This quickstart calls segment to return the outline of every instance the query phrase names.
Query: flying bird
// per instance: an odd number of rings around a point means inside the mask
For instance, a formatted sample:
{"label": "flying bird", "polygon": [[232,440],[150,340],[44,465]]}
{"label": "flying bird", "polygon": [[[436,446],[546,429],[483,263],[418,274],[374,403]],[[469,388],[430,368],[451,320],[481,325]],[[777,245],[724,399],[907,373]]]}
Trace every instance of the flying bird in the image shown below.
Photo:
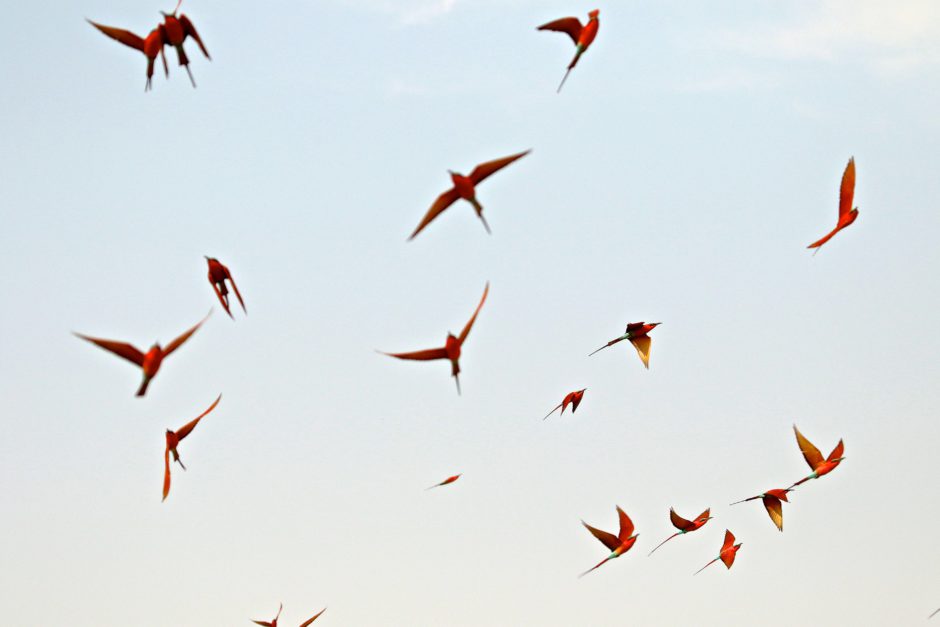
{"label": "flying bird", "polygon": [[589,356],[594,354],[623,340],[629,340],[636,350],[645,367],[649,369],[649,357],[651,346],[651,339],[648,334],[657,326],[663,323],[658,322],[654,323],[636,322],[637,323],[628,323],[625,334],[610,341],[605,345],[592,352]]}
{"label": "flying bird", "polygon": [[816,479],[829,473],[837,467],[846,457],[843,457],[844,445],[841,438],[838,443],[826,459],[823,458],[821,453],[811,442],[802,435],[794,424],[794,430],[799,447],[807,463],[813,471],[810,475],[798,481],[790,486],[791,489],[811,479]]}
{"label": "flying bird", "polygon": [[788,502],[787,493],[793,490],[793,488],[785,489],[771,489],[764,493],[730,504],[733,505],[758,499],[762,499],[763,504],[766,509],[768,514],[773,522],[777,527],[779,531],[783,532],[783,521],[782,502]]}
{"label": "flying bird", "polygon": [[670,516],[671,522],[678,532],[670,536],[665,540],[654,548],[649,554],[650,555],[670,540],[680,535],[695,531],[704,526],[712,517],[710,515],[710,508],[704,511],[692,521],[687,520],[678,515],[671,507],[670,510]]}
{"label": "flying bird", "polygon": [[130,344],[113,340],[101,339],[74,333],[78,337],[88,341],[133,363],[141,368],[143,373],[143,380],[136,394],[138,396],[144,396],[151,380],[155,377],[160,368],[162,361],[176,350],[191,337],[208,318],[211,314],[211,309],[205,318],[178,337],[165,347],[161,347],[159,343],[155,343],[145,354]]}
{"label": "flying bird", "polygon": [[476,196],[476,186],[491,175],[531,152],[531,149],[523,152],[477,165],[468,177],[450,170],[448,171],[454,185],[438,197],[434,202],[408,240],[413,239],[434,219],[459,199],[463,199],[469,202],[482,222],[487,232],[491,232],[487,222],[482,213],[483,209]]}
{"label": "flying bird", "polygon": [[572,413],[575,413],[585,393],[587,388],[585,388],[578,391],[574,391],[567,394],[561,403],[557,406],[547,415],[542,419],[545,420],[561,407],[561,416],[570,403],[572,406]]}
{"label": "flying bird", "polygon": [[591,534],[612,551],[606,558],[590,569],[578,576],[581,577],[598,568],[608,561],[619,557],[631,549],[634,544],[639,534],[634,534],[634,524],[626,513],[617,505],[616,509],[618,513],[620,529],[617,536],[593,527],[582,520],[582,524],[591,532]]}
{"label": "flying bird", "polygon": [[460,394],[459,374],[460,370],[459,363],[462,347],[488,295],[489,283],[487,282],[481,299],[475,311],[462,330],[459,336],[455,336],[449,332],[444,347],[404,353],[382,353],[400,359],[425,361],[429,360],[446,359],[451,362],[452,375],[456,382],[458,394]]}
{"label": "flying bird", "polygon": [[730,530],[726,530],[724,542],[719,556],[714,559],[693,574],[696,575],[709,566],[719,560],[720,560],[726,565],[727,569],[730,569],[735,559],[736,553],[742,545],[741,543],[735,544],[735,537]]}
{"label": "flying bird", "polygon": [[204,256],[208,264],[208,278],[219,301],[230,318],[234,319],[230,310],[229,301],[229,293],[225,281],[228,280],[244,312],[247,313],[244,303],[236,284],[228,268],[215,258]]}
{"label": "flying bird", "polygon": [[197,425],[201,419],[214,410],[220,401],[222,395],[220,394],[214,402],[202,413],[194,419],[176,431],[166,430],[165,468],[163,488],[163,501],[167,498],[171,486],[170,455],[172,454],[174,461],[178,463],[185,471],[186,469],[179,456],[177,448],[180,442],[190,434]]}
{"label": "flying bird", "polygon": [[[255,620],[251,621],[264,627],[277,627],[278,623],[278,619],[283,608],[283,604],[281,604],[276,617],[271,622]],[[319,612],[298,627],[307,627],[311,624],[325,612],[327,608],[325,608]]]}
{"label": "flying bird", "polygon": [[853,206],[853,201],[856,175],[854,157],[851,157],[843,173],[840,187],[839,208],[839,215],[836,227],[821,239],[809,245],[808,248],[817,249],[814,253],[823,245],[829,241],[836,233],[850,225],[855,221],[858,215],[858,208]]}
{"label": "flying bird", "polygon": [[587,50],[596,37],[599,27],[599,10],[593,10],[588,13],[589,19],[586,25],[582,25],[579,19],[575,17],[562,18],[539,26],[537,30],[545,30],[567,33],[576,46],[576,52],[556,92],[560,92],[571,71],[577,64],[580,58]]}
{"label": "flying bird", "polygon": [[461,474],[457,474],[449,477],[443,481],[426,488],[426,490],[430,490],[434,488],[444,486],[453,483],[458,480],[461,476]]}

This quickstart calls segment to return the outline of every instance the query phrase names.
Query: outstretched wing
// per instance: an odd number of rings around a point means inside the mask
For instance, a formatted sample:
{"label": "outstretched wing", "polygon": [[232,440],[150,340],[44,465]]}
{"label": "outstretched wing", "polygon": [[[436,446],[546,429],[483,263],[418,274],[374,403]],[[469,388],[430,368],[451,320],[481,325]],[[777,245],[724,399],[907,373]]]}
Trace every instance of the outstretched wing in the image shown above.
{"label": "outstretched wing", "polygon": [[225,302],[225,299],[218,286],[215,282],[213,278],[211,270],[208,275],[209,280],[212,287],[219,301],[223,308],[230,318],[234,319],[231,313],[228,303]]}
{"label": "outstretched wing", "polygon": [[827,461],[831,462],[842,457],[844,452],[844,445],[841,439],[836,446],[832,451],[828,457]]}
{"label": "outstretched wing", "polygon": [[854,157],[851,157],[845,169],[840,186],[839,213],[840,217],[848,213],[852,210],[856,173],[855,168]]}
{"label": "outstretched wing", "polygon": [[191,337],[209,317],[211,314],[211,309],[206,317],[167,345],[163,350],[164,357],[168,356],[177,349]]}
{"label": "outstretched wing", "polygon": [[674,509],[670,508],[670,519],[674,527],[680,530],[684,531],[694,527],[694,524],[690,521],[683,518],[676,513]]}
{"label": "outstretched wing", "polygon": [[733,546],[735,541],[735,537],[731,531],[726,529],[726,532],[722,548],[722,552],[726,551]]}
{"label": "outstretched wing", "polygon": [[489,282],[487,282],[481,299],[476,309],[471,317],[462,330],[458,339],[462,345],[465,341],[487,297],[489,288]]}
{"label": "outstretched wing", "polygon": [[539,26],[537,30],[546,30],[550,31],[563,32],[569,35],[576,46],[580,38],[581,32],[583,27],[578,18],[572,17],[566,17]]}
{"label": "outstretched wing", "polygon": [[144,52],[144,39],[128,30],[102,25],[86,19],[89,23],[105,35],[127,46],[135,49]]}
{"label": "outstretched wing", "polygon": [[213,411],[220,401],[222,395],[220,394],[214,402],[210,406],[210,407],[197,417],[176,431],[176,434],[179,440],[183,440],[195,427],[201,419],[212,411]]}
{"label": "outstretched wing", "polygon": [[447,359],[447,352],[445,348],[437,348],[418,351],[402,353],[381,353],[386,355],[401,359],[410,360],[426,360]]}
{"label": "outstretched wing", "polygon": [[616,550],[621,544],[620,540],[612,534],[595,528],[583,521],[582,523],[592,534],[596,538],[612,551]]}
{"label": "outstretched wing", "polygon": [[459,199],[459,195],[455,188],[452,188],[443,193],[436,199],[415,230],[409,238],[409,240],[414,238],[421,231],[432,221],[446,209]]}
{"label": "outstretched wing", "polygon": [[819,450],[807,439],[803,436],[794,424],[794,430],[799,447],[808,465],[814,470],[823,463],[823,458]]}
{"label": "outstretched wing", "polygon": [[783,524],[782,503],[780,499],[774,496],[769,495],[765,495],[762,500],[768,514],[780,532],[783,532]]}
{"label": "outstretched wing", "polygon": [[620,542],[622,543],[629,539],[633,535],[634,525],[632,521],[626,513],[617,505],[617,510],[619,518],[620,529],[618,534]]}
{"label": "outstretched wing", "polygon": [[645,367],[649,370],[649,358],[651,346],[651,338],[648,336],[643,336],[630,339]]}
{"label": "outstretched wing", "polygon": [[325,612],[326,608],[324,608],[324,609],[300,625],[299,627],[307,627],[312,623],[321,615]]}
{"label": "outstretched wing", "polygon": [[702,512],[699,516],[697,516],[695,520],[700,520],[704,518],[706,519],[709,518],[710,514],[710,508],[708,508]]}
{"label": "outstretched wing", "polygon": [[180,14],[179,19],[185,34],[192,37],[200,48],[204,55],[211,60],[211,56],[209,54],[193,24],[185,14]]}
{"label": "outstretched wing", "polygon": [[478,184],[494,173],[507,166],[513,162],[527,155],[531,150],[526,151],[502,158],[477,165],[468,177],[473,181],[474,185]]}
{"label": "outstretched wing", "polygon": [[243,311],[243,312],[247,314],[247,310],[246,308],[235,281],[227,267],[223,266],[225,270],[228,279],[231,284],[237,298]]}
{"label": "outstretched wing", "polygon": [[137,365],[142,367],[144,358],[143,353],[130,344],[111,340],[101,339],[74,333],[78,337],[92,343]]}
{"label": "outstretched wing", "polygon": [[164,502],[167,497],[170,489],[171,480],[170,467],[170,450],[167,446],[165,453],[165,469],[162,495]]}
{"label": "outstretched wing", "polygon": [[270,622],[253,620],[254,623],[263,627],[273,627],[273,624]]}

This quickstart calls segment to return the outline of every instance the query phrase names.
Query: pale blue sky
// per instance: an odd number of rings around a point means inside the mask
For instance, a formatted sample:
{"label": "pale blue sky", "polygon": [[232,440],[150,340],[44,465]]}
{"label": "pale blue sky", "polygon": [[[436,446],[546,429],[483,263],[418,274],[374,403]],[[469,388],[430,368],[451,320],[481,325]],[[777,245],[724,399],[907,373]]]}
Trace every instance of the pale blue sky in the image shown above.
{"label": "pale blue sky", "polygon": [[[187,42],[198,90],[175,64],[144,94],[144,58],[96,33],[83,18],[146,32],[172,4],[14,3],[3,12],[10,30],[0,42],[0,204],[2,461],[0,616],[16,625],[203,627],[269,619],[283,600],[288,627],[329,606],[318,624],[359,626],[680,625],[854,625],[919,624],[940,604],[937,467],[938,333],[940,86],[940,6],[929,0],[572,3],[557,1],[381,0],[259,3],[186,0],[183,8],[200,30],[213,61]],[[140,377],[129,365],[70,336],[71,330],[146,345],[175,337],[214,305],[203,254],[220,257],[237,278],[250,313],[233,323],[220,311],[165,366],[144,399],[133,398]],[[453,207],[410,244],[404,241],[455,170],[531,147],[533,153],[480,186],[492,237],[464,204]],[[792,435],[793,422],[826,453],[844,436],[847,460],[835,473],[794,493],[781,535],[758,504],[726,505],[808,474]],[[373,352],[433,347],[464,324],[488,279],[492,291],[464,350],[461,398],[444,363],[403,363]],[[574,49],[564,35],[535,32],[538,23],[600,7],[601,33],[558,96],[554,92]],[[633,551],[581,580],[576,576],[606,554],[578,520],[615,531],[617,503],[631,515],[641,536]],[[223,402],[180,447],[189,472],[175,471],[171,497],[161,504],[163,432],[196,416],[221,392]],[[857,160],[859,220],[813,256],[804,248],[836,224],[838,179],[850,155]],[[648,373],[628,345],[586,357],[633,320],[658,320]],[[715,521],[645,557],[669,533],[668,507],[690,516],[712,505]],[[733,569],[691,574],[716,555],[726,526],[745,544]],[[569,390],[590,388],[576,415],[540,420]],[[428,493],[423,488],[460,471],[459,483]]]}

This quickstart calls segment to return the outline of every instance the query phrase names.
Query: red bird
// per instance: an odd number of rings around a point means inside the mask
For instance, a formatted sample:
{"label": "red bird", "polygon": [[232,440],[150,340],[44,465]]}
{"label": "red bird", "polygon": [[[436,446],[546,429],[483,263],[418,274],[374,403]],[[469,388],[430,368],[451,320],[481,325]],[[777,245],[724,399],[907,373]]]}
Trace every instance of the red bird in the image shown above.
{"label": "red bird", "polygon": [[428,490],[438,487],[444,486],[453,483],[458,480],[461,476],[461,474],[456,474],[458,475],[451,476],[441,482],[426,488]]}
{"label": "red bird", "polygon": [[230,282],[243,311],[247,314],[245,306],[236,284],[228,268],[216,259],[211,257],[205,256],[208,264],[208,278],[219,301],[230,318],[234,319],[231,313],[229,305],[229,293],[225,283],[226,279]]}
{"label": "red bird", "polygon": [[[283,604],[281,604],[277,615],[271,622],[265,621],[252,620],[256,624],[265,627],[277,627],[278,619],[283,608]],[[326,608],[324,609],[300,625],[299,627],[307,627],[311,624],[325,612]]]}
{"label": "red bird", "polygon": [[475,167],[468,177],[453,171],[448,170],[454,186],[443,193],[437,198],[408,240],[411,240],[439,215],[459,199],[464,199],[472,205],[477,215],[481,220],[487,232],[491,232],[489,227],[482,213],[483,209],[476,196],[476,186],[491,175],[531,152],[530,150],[481,164]]}
{"label": "red bird", "polygon": [[577,64],[580,58],[587,50],[596,37],[599,27],[599,10],[589,11],[589,20],[585,26],[575,17],[562,18],[539,26],[537,30],[543,30],[563,32],[569,35],[576,46],[576,52],[557,90],[559,93],[570,72]]}
{"label": "red bird", "polygon": [[221,400],[221,393],[214,402],[201,414],[175,432],[171,430],[167,429],[165,435],[166,439],[165,460],[165,470],[163,488],[163,501],[167,498],[170,488],[171,481],[170,464],[170,454],[172,453],[173,458],[185,471],[186,469],[179,456],[177,448],[182,440],[193,431],[196,426],[203,417],[212,412]]}
{"label": "red bird", "polygon": [[649,554],[650,555],[670,540],[680,535],[695,531],[704,526],[710,518],[714,518],[710,516],[710,508],[707,509],[692,521],[687,520],[681,517],[670,507],[670,518],[672,523],[679,531],[668,538],[654,548]]}
{"label": "red bird", "polygon": [[116,341],[96,338],[74,333],[77,337],[84,339],[133,363],[141,368],[143,372],[143,380],[136,394],[138,396],[144,396],[151,380],[158,372],[163,360],[171,354],[190,338],[208,318],[211,314],[211,310],[204,319],[175,339],[163,349],[157,342],[145,354],[130,344]]}
{"label": "red bird", "polygon": [[590,569],[578,576],[581,577],[598,568],[608,561],[619,557],[631,549],[634,544],[639,534],[633,534],[634,528],[633,523],[627,514],[618,506],[616,506],[619,518],[620,529],[617,536],[590,526],[582,520],[582,524],[591,532],[591,534],[612,551],[606,558]]}
{"label": "red bird", "polygon": [[728,529],[726,532],[724,542],[719,556],[714,559],[693,574],[696,575],[709,566],[719,560],[721,560],[729,570],[735,559],[736,553],[742,545],[742,543],[734,544],[735,537]]}
{"label": "red bird", "polygon": [[811,479],[816,479],[829,473],[837,467],[846,457],[843,457],[844,447],[843,441],[840,439],[838,443],[827,458],[823,459],[822,455],[818,449],[807,439],[801,434],[794,424],[794,431],[801,451],[806,461],[813,471],[810,475],[794,483],[790,488],[795,487]]}
{"label": "red bird", "polygon": [[466,323],[458,338],[449,332],[444,347],[405,353],[382,353],[396,358],[408,360],[419,360],[424,361],[429,360],[446,359],[451,362],[452,374],[456,382],[458,394],[460,394],[459,374],[460,370],[459,363],[462,347],[488,295],[489,283],[487,282],[481,299],[470,320]]}
{"label": "red bird", "polygon": [[852,157],[845,168],[840,187],[839,210],[839,215],[837,224],[834,229],[821,239],[809,245],[808,248],[813,248],[818,249],[832,238],[836,233],[850,225],[857,219],[858,213],[858,208],[852,206],[853,202],[856,175],[854,157]]}
{"label": "red bird", "polygon": [[162,59],[165,73],[168,77],[168,69],[163,46],[172,46],[176,48],[179,60],[179,64],[185,68],[194,87],[195,83],[189,68],[189,60],[183,48],[183,43],[187,37],[192,37],[207,58],[211,60],[210,56],[193,24],[185,14],[176,15],[182,0],[179,1],[175,9],[171,15],[161,11],[164,18],[164,22],[151,31],[145,39],[127,30],[106,26],[87,20],[91,24],[101,32],[111,38],[121,43],[144,53],[148,60],[146,90],[151,89],[154,61],[159,54]]}
{"label": "red bird", "polygon": [[561,403],[552,410],[543,420],[547,419],[551,415],[561,407],[561,416],[570,403],[572,406],[572,413],[575,413],[585,393],[587,388],[578,391],[574,391],[567,394]]}
{"label": "red bird", "polygon": [[628,323],[625,334],[613,340],[591,353],[590,356],[625,339],[629,340],[633,345],[645,367],[648,369],[649,357],[651,346],[651,339],[648,334],[657,326],[662,323],[653,323],[638,322],[634,323]]}
{"label": "red bird", "polygon": [[762,499],[763,504],[767,512],[771,519],[777,527],[779,531],[783,532],[783,523],[782,502],[788,502],[787,493],[793,490],[793,488],[785,489],[772,489],[762,494],[733,503],[731,505],[742,503],[758,499]]}

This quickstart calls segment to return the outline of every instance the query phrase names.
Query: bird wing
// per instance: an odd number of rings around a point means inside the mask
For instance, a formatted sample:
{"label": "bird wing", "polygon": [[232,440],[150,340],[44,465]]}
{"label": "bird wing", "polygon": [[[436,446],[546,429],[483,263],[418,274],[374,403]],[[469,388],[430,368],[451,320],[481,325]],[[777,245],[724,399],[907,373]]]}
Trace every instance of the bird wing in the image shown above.
{"label": "bird wing", "polygon": [[251,622],[253,622],[264,627],[273,627],[273,625],[271,622],[254,620]]}
{"label": "bird wing", "polygon": [[206,317],[167,345],[163,350],[163,356],[167,357],[189,339],[209,317],[211,314],[211,310]]}
{"label": "bird wing", "polygon": [[170,468],[170,450],[168,446],[165,451],[165,469],[163,487],[163,501],[167,498],[170,488],[171,479]]}
{"label": "bird wing", "polygon": [[703,518],[708,518],[710,515],[710,508],[705,509],[700,515],[695,518],[695,520],[699,520]]}
{"label": "bird wing", "polygon": [[127,343],[103,339],[96,338],[75,333],[76,336],[92,343],[137,365],[142,367],[144,358],[144,354],[139,350],[133,346]]}
{"label": "bird wing", "polygon": [[237,298],[243,310],[243,312],[247,313],[246,307],[238,289],[237,285],[228,268],[223,266],[225,269],[226,274],[228,279],[231,284]]}
{"label": "bird wing", "polygon": [[582,523],[592,534],[596,538],[600,541],[612,551],[616,550],[621,544],[621,542],[617,536],[598,529],[582,521]]}
{"label": "bird wing", "polygon": [[455,188],[451,188],[443,193],[436,199],[423,218],[415,230],[409,238],[412,239],[440,214],[451,205],[459,199],[459,195]]}
{"label": "bird wing", "polygon": [[312,623],[321,615],[325,612],[326,608],[324,608],[324,609],[300,625],[299,627],[307,627]]}
{"label": "bird wing", "polygon": [[563,32],[569,35],[577,46],[583,27],[578,18],[572,17],[568,17],[552,21],[539,26],[537,30],[546,30],[550,31]]}
{"label": "bird wing", "polygon": [[480,183],[494,173],[528,154],[531,150],[526,151],[502,158],[487,162],[477,165],[471,173],[469,177],[475,185]]}
{"label": "bird wing", "polygon": [[222,395],[220,394],[214,402],[203,412],[197,417],[176,431],[176,434],[179,440],[183,440],[195,427],[201,419],[212,411],[213,411],[220,401]]}
{"label": "bird wing", "polygon": [[828,457],[826,461],[832,462],[837,459],[842,457],[844,452],[844,445],[841,439],[836,446],[832,451]]}
{"label": "bird wing", "polygon": [[230,318],[234,319],[231,313],[229,306],[226,302],[218,286],[215,282],[213,278],[211,270],[208,275],[209,280],[216,295],[219,301],[223,308]]}
{"label": "bird wing", "polygon": [[211,58],[199,35],[191,21],[185,14],[180,14],[179,19],[185,34],[192,37],[196,42],[205,56],[211,60]]}
{"label": "bird wing", "polygon": [[729,550],[721,553],[720,557],[722,562],[730,569],[733,564],[735,560],[736,554],[736,550]]}
{"label": "bird wing", "polygon": [[770,518],[781,532],[783,531],[783,522],[782,503],[780,499],[771,495],[766,495],[761,499],[764,505]]}
{"label": "bird wing", "polygon": [[723,553],[733,546],[735,541],[735,537],[731,531],[726,529],[726,532],[722,548],[722,553]]}
{"label": "bird wing", "polygon": [[445,348],[437,348],[418,351],[402,353],[383,353],[383,354],[401,359],[412,360],[424,360],[447,359],[447,352]]}
{"label": "bird wing", "polygon": [[848,213],[852,210],[855,182],[855,165],[853,156],[849,161],[845,169],[841,182],[840,188],[839,211],[840,217]]}
{"label": "bird wing", "polygon": [[809,466],[814,470],[824,461],[821,453],[810,441],[803,436],[794,424],[794,430],[800,450]]}
{"label": "bird wing", "polygon": [[674,527],[680,530],[684,531],[695,526],[693,523],[683,518],[676,513],[675,510],[671,508],[670,511],[670,519]]}
{"label": "bird wing", "polygon": [[634,525],[629,516],[617,505],[617,510],[619,518],[620,529],[618,534],[621,544],[627,540],[633,535]]}
{"label": "bird wing", "polygon": [[813,243],[806,248],[819,248],[830,240],[841,228],[837,226],[825,236]]}
{"label": "bird wing", "polygon": [[97,23],[86,19],[94,27],[107,36],[127,46],[135,49],[144,52],[144,39],[137,35],[127,30],[103,25]]}
{"label": "bird wing", "polygon": [[489,282],[487,282],[481,299],[476,309],[471,317],[462,330],[458,339],[462,345],[465,341],[487,297],[489,288]]}
{"label": "bird wing", "polygon": [[647,336],[643,336],[635,338],[631,338],[630,341],[632,343],[645,367],[649,369],[649,357],[651,346],[651,338]]}

